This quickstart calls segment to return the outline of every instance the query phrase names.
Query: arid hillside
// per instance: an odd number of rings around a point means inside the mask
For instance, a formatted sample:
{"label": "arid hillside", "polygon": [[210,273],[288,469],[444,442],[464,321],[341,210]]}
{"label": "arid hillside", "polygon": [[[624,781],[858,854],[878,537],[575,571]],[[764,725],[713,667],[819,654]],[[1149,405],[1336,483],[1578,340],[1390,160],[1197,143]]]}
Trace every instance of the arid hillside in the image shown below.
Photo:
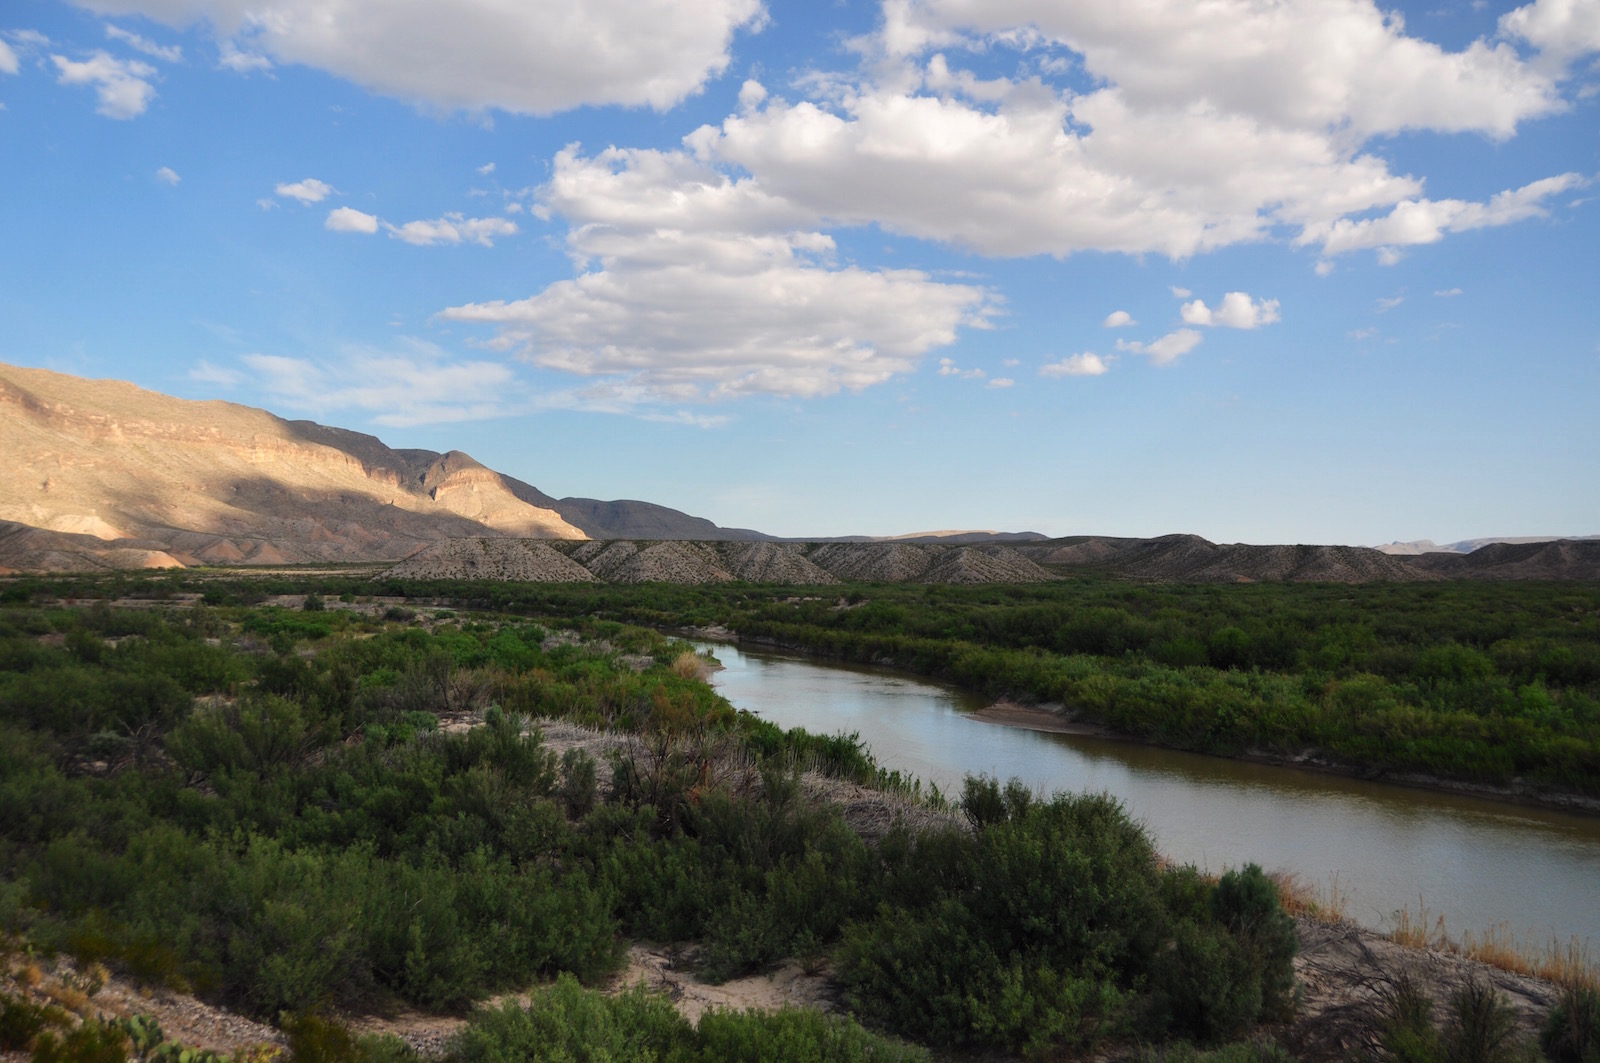
{"label": "arid hillside", "polygon": [[702,538],[757,537],[650,503],[551,498],[527,484],[488,469],[464,453],[392,449],[375,437],[305,421],[289,421],[258,409],[220,401],[198,402],[174,398],[116,381],[91,380],[43,370],[0,366],[0,452],[7,456],[6,476],[0,487],[0,568],[23,571],[72,571],[207,564],[396,561],[439,539],[485,536],[562,539],[640,535]]}
{"label": "arid hillside", "polygon": [[1004,544],[954,545],[877,542],[836,543],[614,540],[579,543],[495,538],[450,540],[429,546],[390,570],[391,575],[421,579],[498,579],[543,582],[596,581],[614,583],[658,582],[691,584],[733,581],[826,585],[849,581],[940,583],[1028,583],[1052,579],[1052,575]]}

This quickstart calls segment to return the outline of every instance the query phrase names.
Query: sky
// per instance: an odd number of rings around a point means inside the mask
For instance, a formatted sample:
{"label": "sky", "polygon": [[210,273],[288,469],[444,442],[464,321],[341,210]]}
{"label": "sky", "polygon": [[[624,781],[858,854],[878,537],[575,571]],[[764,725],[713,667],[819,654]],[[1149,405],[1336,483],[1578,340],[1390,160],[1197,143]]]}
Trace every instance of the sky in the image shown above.
{"label": "sky", "polygon": [[553,495],[654,500],[729,525],[794,536],[979,529],[1143,536],[1187,531],[1218,541],[1376,544],[1397,540],[1600,533],[1600,0],[1377,5],[1365,0],[939,0],[452,0],[9,0],[0,7],[0,362],[123,380],[186,398],[221,398],[375,434],[392,446],[464,451]]}

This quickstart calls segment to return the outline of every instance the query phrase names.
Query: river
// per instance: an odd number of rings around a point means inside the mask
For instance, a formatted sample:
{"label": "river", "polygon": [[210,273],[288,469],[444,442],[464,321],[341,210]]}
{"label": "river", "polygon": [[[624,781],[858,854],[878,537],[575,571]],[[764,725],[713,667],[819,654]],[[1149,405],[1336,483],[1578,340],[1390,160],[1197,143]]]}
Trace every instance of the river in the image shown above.
{"label": "river", "polygon": [[724,666],[711,681],[731,703],[778,724],[824,734],[857,732],[883,766],[911,773],[949,794],[958,793],[964,774],[985,772],[1006,779],[1016,775],[1038,791],[1107,791],[1121,799],[1168,857],[1214,871],[1254,861],[1268,870],[1291,871],[1309,885],[1344,893],[1349,916],[1368,926],[1388,927],[1398,909],[1427,907],[1430,920],[1442,915],[1451,935],[1503,927],[1532,946],[1578,938],[1600,946],[1600,819],[1290,768],[1255,764],[1099,738],[1040,733],[978,720],[968,714],[986,704],[982,697],[893,671],[827,662],[720,643],[709,646]]}

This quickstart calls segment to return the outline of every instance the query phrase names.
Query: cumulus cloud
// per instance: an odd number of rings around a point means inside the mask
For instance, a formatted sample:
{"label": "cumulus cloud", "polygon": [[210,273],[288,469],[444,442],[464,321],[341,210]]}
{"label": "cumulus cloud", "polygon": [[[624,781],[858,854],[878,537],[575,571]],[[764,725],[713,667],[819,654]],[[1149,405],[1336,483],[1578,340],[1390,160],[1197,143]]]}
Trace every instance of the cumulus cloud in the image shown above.
{"label": "cumulus cloud", "polygon": [[1397,204],[1387,215],[1356,220],[1342,219],[1307,229],[1300,239],[1301,243],[1320,242],[1324,254],[1333,255],[1364,249],[1378,249],[1393,254],[1396,248],[1439,242],[1446,233],[1500,226],[1548,214],[1543,202],[1551,196],[1587,183],[1578,173],[1568,173],[1535,181],[1518,189],[1502,191],[1483,203],[1460,200],[1407,199]]}
{"label": "cumulus cloud", "polygon": [[1502,36],[1524,40],[1563,63],[1585,53],[1600,51],[1600,4],[1590,0],[1538,0],[1503,15],[1498,22]]}
{"label": "cumulus cloud", "polygon": [[1204,301],[1197,299],[1181,307],[1181,319],[1187,324],[1213,327],[1217,326],[1248,330],[1279,321],[1279,300],[1254,301],[1246,292],[1229,292],[1224,295],[1222,302],[1214,309],[1207,306]]}
{"label": "cumulus cloud", "polygon": [[65,85],[94,85],[97,97],[97,113],[113,119],[126,120],[144,113],[156,92],[149,80],[156,76],[156,69],[143,61],[118,59],[101,50],[95,50],[87,61],[74,61],[60,55],[52,55],[51,59],[59,72],[58,83]]}
{"label": "cumulus cloud", "polygon": [[375,234],[379,227],[379,219],[374,215],[368,214],[350,207],[339,207],[330,211],[323,225],[329,231],[366,234]]}
{"label": "cumulus cloud", "polygon": [[1117,341],[1117,350],[1146,355],[1154,365],[1169,365],[1199,345],[1202,340],[1202,334],[1194,329],[1181,328],[1147,343],[1139,341]]}
{"label": "cumulus cloud", "polygon": [[1463,294],[1463,290],[1458,287],[1452,287],[1454,288],[1435,290],[1433,294],[1437,297],[1444,298],[1449,298],[1459,296]]}
{"label": "cumulus cloud", "polygon": [[[434,346],[420,341],[404,341],[398,352],[351,346],[327,362],[256,353],[241,358],[254,390],[264,391],[285,407],[316,414],[353,410],[370,414],[372,422],[393,427],[470,420],[509,415],[527,409],[531,397],[511,367],[500,361],[457,361]],[[216,368],[203,365],[195,371],[217,373]]]}
{"label": "cumulus cloud", "polygon": [[[1180,259],[1221,247],[1284,235],[1313,242],[1337,222],[1423,198],[1423,179],[1395,173],[1368,144],[1409,128],[1511,137],[1522,122],[1565,108],[1560,81],[1501,40],[1450,50],[1407,33],[1404,22],[1368,0],[1292,0],[1265,6],[1251,0],[1041,3],[1036,0],[892,0],[881,33],[854,45],[868,57],[860,74],[818,73],[797,83],[810,98],[786,101],[747,81],[737,113],[686,138],[699,160],[740,168],[763,190],[838,225],[878,224],[895,232],[953,243],[990,255],[1069,254],[1085,250],[1163,254]],[[1024,47],[1040,56],[1030,69],[1054,69],[1046,59],[1076,56],[1097,82],[1087,90],[1051,83],[1046,76],[984,79],[954,66],[946,49]]]}
{"label": "cumulus cloud", "polygon": [[0,38],[0,73],[16,75],[19,71],[19,62],[16,53],[4,40]]}
{"label": "cumulus cloud", "polygon": [[155,175],[158,180],[170,186],[177,186],[181,181],[181,177],[176,171],[169,167],[163,166],[157,170]]}
{"label": "cumulus cloud", "polygon": [[278,183],[275,188],[275,194],[280,197],[291,198],[307,205],[319,203],[335,190],[331,186],[313,177],[291,183]]}
{"label": "cumulus cloud", "polygon": [[1085,352],[1065,357],[1060,361],[1043,365],[1039,370],[1040,376],[1051,377],[1076,376],[1099,376],[1109,371],[1111,358],[1089,352]]}
{"label": "cumulus cloud", "polygon": [[491,344],[545,367],[599,378],[656,400],[691,400],[757,393],[813,397],[873,385],[911,370],[928,350],[951,344],[962,326],[983,327],[994,310],[993,296],[978,286],[941,282],[918,270],[873,270],[835,264],[833,238],[805,226],[806,212],[678,153],[613,149],[586,158],[570,147],[557,155],[551,182],[541,191],[542,207],[569,220],[568,249],[579,274],[520,301],[465,304],[443,310],[443,319],[496,326]]}
{"label": "cumulus cloud", "polygon": [[108,23],[104,28],[108,39],[119,41],[144,54],[170,63],[182,61],[182,48],[176,45],[162,46],[140,35]]}
{"label": "cumulus cloud", "polygon": [[1109,314],[1102,323],[1102,327],[1109,328],[1119,328],[1138,324],[1127,311],[1118,310]]}
{"label": "cumulus cloud", "polygon": [[999,389],[1009,388],[1015,386],[1015,380],[1010,378],[1002,377],[997,377],[988,381],[986,387],[990,388]]}
{"label": "cumulus cloud", "polygon": [[760,0],[706,0],[688,5],[670,0],[465,0],[445,5],[429,0],[77,0],[84,6],[108,14],[140,14],[180,28],[203,20],[238,53],[268,56],[282,64],[303,64],[335,74],[376,92],[445,109],[501,109],[515,113],[547,114],[585,105],[622,104],[667,108],[695,92],[726,68],[735,31],[758,28],[764,16]]}
{"label": "cumulus cloud", "polygon": [[444,244],[475,243],[492,248],[494,239],[516,234],[519,230],[515,223],[507,219],[495,217],[485,218],[468,218],[459,213],[450,213],[438,219],[410,221],[398,226],[386,222],[382,223],[392,237],[417,246],[434,246]]}
{"label": "cumulus cloud", "polygon": [[487,176],[495,172],[497,166],[493,161],[476,168],[476,172],[482,176]]}

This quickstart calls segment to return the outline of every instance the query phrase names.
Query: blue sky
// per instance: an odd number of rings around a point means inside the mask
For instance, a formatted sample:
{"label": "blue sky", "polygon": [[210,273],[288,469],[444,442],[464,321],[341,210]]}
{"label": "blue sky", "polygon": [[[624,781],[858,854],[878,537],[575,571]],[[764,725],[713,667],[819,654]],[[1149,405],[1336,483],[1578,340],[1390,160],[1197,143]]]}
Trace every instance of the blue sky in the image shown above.
{"label": "blue sky", "polygon": [[1363,1],[908,0],[825,5],[753,0],[531,0],[521,5],[413,0],[14,0],[0,15],[0,361],[120,379],[191,398],[222,398],[375,433],[391,445],[463,450],[552,494],[656,500],[728,524],[793,535],[979,528],[1138,535],[1191,531],[1222,542],[1369,542],[1599,532],[1600,528],[1600,0],[1376,6]]}

